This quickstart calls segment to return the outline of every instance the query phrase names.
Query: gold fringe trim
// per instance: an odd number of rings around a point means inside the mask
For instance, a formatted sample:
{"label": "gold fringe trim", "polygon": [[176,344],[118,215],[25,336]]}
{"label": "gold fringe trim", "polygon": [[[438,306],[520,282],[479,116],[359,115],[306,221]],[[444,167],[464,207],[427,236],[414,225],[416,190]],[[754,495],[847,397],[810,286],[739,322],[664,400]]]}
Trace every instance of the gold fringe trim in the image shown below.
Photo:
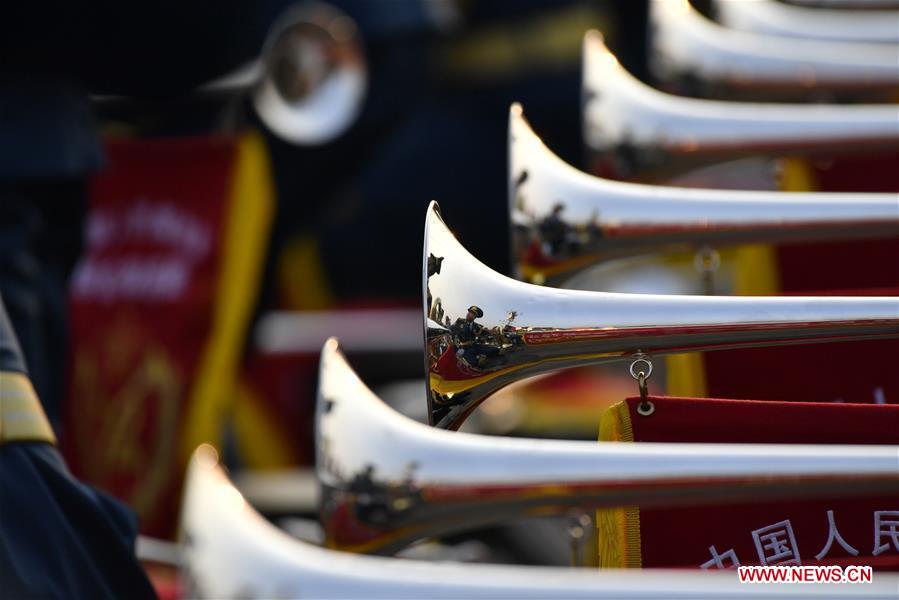
{"label": "gold fringe trim", "polygon": [[[641,568],[642,561],[639,508],[634,506],[600,509],[596,511],[596,519],[598,562],[600,568]],[[600,424],[599,440],[603,442],[634,442],[633,430],[627,403],[623,401],[608,408],[603,415]]]}

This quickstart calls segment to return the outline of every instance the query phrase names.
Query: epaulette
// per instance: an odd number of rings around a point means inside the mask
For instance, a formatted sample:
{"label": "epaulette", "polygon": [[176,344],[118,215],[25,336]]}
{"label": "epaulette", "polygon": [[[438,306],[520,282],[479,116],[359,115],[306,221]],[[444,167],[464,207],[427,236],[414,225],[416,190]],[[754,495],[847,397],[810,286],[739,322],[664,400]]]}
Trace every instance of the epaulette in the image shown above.
{"label": "epaulette", "polygon": [[26,375],[16,372],[0,372],[0,445],[11,442],[28,441],[56,444],[56,438],[40,403],[30,380]]}

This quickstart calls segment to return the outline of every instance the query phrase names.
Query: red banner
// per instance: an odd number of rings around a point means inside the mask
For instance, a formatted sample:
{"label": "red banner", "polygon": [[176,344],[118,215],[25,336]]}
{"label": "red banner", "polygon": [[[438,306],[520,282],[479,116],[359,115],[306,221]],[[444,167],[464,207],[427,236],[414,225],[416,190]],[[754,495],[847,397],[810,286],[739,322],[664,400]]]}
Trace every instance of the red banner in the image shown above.
{"label": "red banner", "polygon": [[243,139],[215,138],[115,142],[109,145],[110,168],[94,181],[87,225],[87,247],[73,277],[70,300],[72,343],[64,449],[75,474],[125,500],[139,512],[144,533],[160,537],[173,535],[186,454],[201,441],[218,442],[245,335],[246,321],[255,300],[261,254],[271,212],[271,197],[260,139],[249,136]]}
{"label": "red banner", "polygon": [[[899,569],[899,542],[893,543],[899,528],[899,490],[893,493],[855,497],[822,496],[811,499],[673,508],[628,508],[624,518],[607,518],[615,512],[600,513],[600,523],[614,542],[601,545],[608,555],[602,564],[610,566],[608,558],[617,558],[618,566],[719,568],[730,568],[739,565],[769,565],[864,564],[879,569]],[[621,441],[666,442],[842,444],[899,444],[899,406],[885,406],[661,397],[652,399],[655,409],[650,416],[640,416],[636,410],[640,398],[630,398],[603,415],[618,425],[604,424],[604,439],[610,439],[608,433],[617,429],[623,435],[611,436]]]}

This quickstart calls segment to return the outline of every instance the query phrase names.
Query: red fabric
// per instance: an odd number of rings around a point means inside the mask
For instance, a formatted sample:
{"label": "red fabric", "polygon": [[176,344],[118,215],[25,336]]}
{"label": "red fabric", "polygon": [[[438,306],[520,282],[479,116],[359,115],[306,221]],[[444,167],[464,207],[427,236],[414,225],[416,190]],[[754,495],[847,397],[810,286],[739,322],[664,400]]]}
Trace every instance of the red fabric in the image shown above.
{"label": "red fabric", "polygon": [[890,288],[899,289],[899,237],[889,239],[843,241],[778,245],[776,249],[781,292],[810,294],[830,290],[843,290],[879,288]]}
{"label": "red fabric", "polygon": [[178,460],[181,427],[197,370],[211,332],[214,298],[221,261],[221,243],[235,155],[235,142],[224,138],[112,142],[108,147],[109,168],[93,181],[85,252],[72,279],[69,309],[71,321],[70,368],[63,447],[68,464],[77,476],[117,496],[136,509],[141,519],[141,532],[156,537],[172,536],[178,512],[183,467]]}
{"label": "red fabric", "polygon": [[[899,404],[899,370],[895,366],[899,352],[899,340],[874,340],[866,341],[817,344],[709,352],[703,354],[706,377],[706,393],[713,397],[753,399],[774,399],[789,398],[793,401]],[[846,295],[899,296],[899,288],[879,288],[875,289],[850,289],[813,292],[816,295]]]}
{"label": "red fabric", "polygon": [[326,537],[330,539],[339,540],[342,545],[364,544],[378,538],[382,534],[375,528],[369,527],[360,521],[347,504],[341,504],[332,510],[324,509],[323,526],[326,531]]}
{"label": "red fabric", "polygon": [[524,263],[532,266],[541,267],[550,266],[557,262],[546,256],[543,251],[539,242],[533,240],[527,247],[523,261]]}
{"label": "red fabric", "polygon": [[843,155],[828,160],[812,159],[809,162],[817,191],[878,192],[899,192],[899,151],[891,152],[874,152]]}
{"label": "red fabric", "polygon": [[479,376],[479,372],[470,367],[463,359],[458,357],[456,347],[450,343],[444,352],[438,359],[435,366],[431,370],[436,373],[439,373],[445,380],[456,381],[464,381]]}
{"label": "red fabric", "polygon": [[243,366],[243,383],[253,391],[261,402],[257,408],[266,412],[271,419],[269,424],[282,432],[282,439],[289,442],[291,455],[285,459],[296,465],[310,465],[314,463],[314,437],[313,432],[319,355],[300,353],[267,353],[253,352],[248,355]]}
{"label": "red fabric", "polygon": [[144,563],[144,566],[159,600],[180,600],[186,597],[185,588],[176,569],[166,566],[161,566],[151,563]]}
{"label": "red fabric", "polygon": [[[777,501],[668,509],[640,509],[642,567],[698,567],[712,558],[709,548],[714,545],[719,555],[733,549],[741,564],[761,564],[751,532],[789,519],[795,538],[797,550],[802,564],[868,564],[881,569],[899,569],[899,552],[893,546],[874,558],[874,511],[899,511],[899,492],[898,488],[894,494],[854,498],[817,498],[813,500]],[[862,405],[654,397],[655,411],[645,418],[635,412],[640,398],[627,398],[635,442],[645,442],[879,444],[899,444],[899,406]],[[827,510],[833,510],[837,530],[844,540],[860,553],[854,558],[835,541],[828,554],[818,561],[815,557],[826,544],[829,532]]]}
{"label": "red fabric", "polygon": [[867,341],[817,344],[709,352],[703,354],[706,377],[706,393],[713,397],[770,400],[787,397],[796,402],[811,402],[816,401],[876,404],[899,404],[899,370],[895,367],[899,356],[899,341],[895,340]]}

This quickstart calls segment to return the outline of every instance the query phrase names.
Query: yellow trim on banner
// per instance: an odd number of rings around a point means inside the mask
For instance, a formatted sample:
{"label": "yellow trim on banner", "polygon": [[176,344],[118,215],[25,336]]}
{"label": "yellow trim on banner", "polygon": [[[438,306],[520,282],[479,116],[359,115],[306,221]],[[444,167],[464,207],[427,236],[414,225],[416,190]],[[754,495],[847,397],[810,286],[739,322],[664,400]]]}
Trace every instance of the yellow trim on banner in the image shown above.
{"label": "yellow trim on banner", "polygon": [[669,355],[665,357],[666,365],[666,394],[671,396],[702,397],[707,396],[707,388],[705,366],[702,353],[696,352]]}
{"label": "yellow trim on banner", "polygon": [[768,245],[746,245],[738,247],[734,251],[735,272],[734,295],[779,295],[781,287],[775,247]]}
{"label": "yellow trim on banner", "polygon": [[278,282],[287,308],[291,310],[318,310],[330,308],[334,305],[334,299],[322,260],[317,240],[312,237],[298,237],[286,243],[278,260]]}
{"label": "yellow trim on banner", "polygon": [[788,157],[780,160],[780,186],[782,191],[802,192],[807,191],[813,191],[818,189],[818,183],[814,172],[806,159],[799,157]]}
{"label": "yellow trim on banner", "polygon": [[211,335],[206,345],[190,397],[181,444],[181,459],[185,465],[195,449],[202,443],[210,443],[220,448],[224,423],[232,404],[241,355],[247,335],[248,322],[256,302],[274,207],[274,193],[267,153],[262,137],[257,132],[242,135],[237,143],[234,171],[222,243],[222,259],[215,296]]}
{"label": "yellow trim on banner", "polygon": [[[641,568],[642,562],[639,508],[634,506],[599,509],[596,512],[597,545],[599,568]],[[604,442],[634,442],[634,435],[627,402],[623,401],[608,408],[603,415],[600,424],[599,441]]]}
{"label": "yellow trim on banner", "polygon": [[0,372],[0,445],[11,442],[41,442],[56,445],[56,438],[40,403],[31,381],[26,375],[16,372]]}

